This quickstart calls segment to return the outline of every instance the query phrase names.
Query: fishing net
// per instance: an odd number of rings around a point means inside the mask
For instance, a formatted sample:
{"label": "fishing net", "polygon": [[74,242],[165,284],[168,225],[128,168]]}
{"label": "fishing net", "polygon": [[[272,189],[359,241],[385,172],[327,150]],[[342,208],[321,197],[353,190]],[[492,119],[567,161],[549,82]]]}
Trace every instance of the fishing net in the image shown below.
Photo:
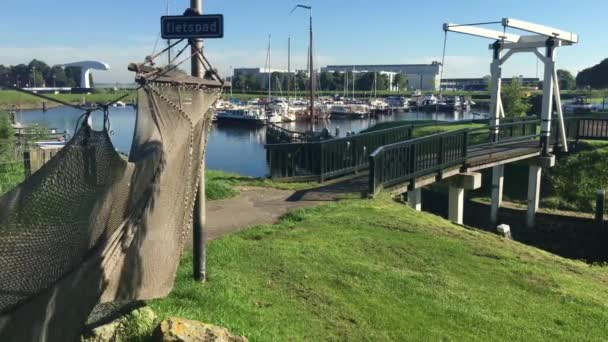
{"label": "fishing net", "polygon": [[91,310],[100,303],[151,299],[165,296],[171,290],[183,245],[191,229],[193,209],[211,116],[209,109],[219,96],[222,88],[218,81],[195,78],[176,72],[162,72],[138,69],[138,109],[132,148],[128,159],[116,152],[106,130],[94,131],[85,123],[61,151],[39,170],[14,189],[0,197],[0,341],[71,341],[77,338]]}

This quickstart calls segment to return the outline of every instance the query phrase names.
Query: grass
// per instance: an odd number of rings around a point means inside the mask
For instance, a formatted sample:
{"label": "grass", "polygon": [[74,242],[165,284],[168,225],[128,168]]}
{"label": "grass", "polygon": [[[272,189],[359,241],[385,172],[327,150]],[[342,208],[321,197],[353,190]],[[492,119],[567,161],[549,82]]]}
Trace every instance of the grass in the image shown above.
{"label": "grass", "polygon": [[401,126],[414,125],[413,136],[415,138],[421,137],[433,134],[447,132],[466,128],[473,129],[487,127],[487,124],[477,123],[440,122],[433,120],[403,120],[401,121],[396,121],[379,123],[374,126],[362,131],[361,133],[373,132],[379,130],[393,128]]}
{"label": "grass", "polygon": [[435,216],[414,211],[385,197],[372,200],[349,200],[314,208],[300,210],[286,216],[278,225],[257,227],[210,242],[208,246],[209,281],[202,285],[191,280],[191,255],[185,255],[179,268],[175,288],[167,298],[148,303],[161,318],[176,316],[199,320],[227,327],[234,333],[247,336],[251,341],[320,340],[562,340],[603,340],[608,319],[607,300],[608,271],[604,268],[564,259],[536,249],[486,233],[457,226]]}
{"label": "grass", "polygon": [[10,157],[10,154],[2,153],[2,149],[0,146],[0,196],[5,193],[11,190],[25,179],[25,173],[24,164],[22,160],[18,160]]}
{"label": "grass", "polygon": [[[118,91],[114,92],[102,91],[103,92],[88,94],[48,94],[49,97],[55,98],[73,104],[81,104],[83,101],[93,103],[104,103],[112,101],[124,95],[130,95],[121,101],[126,102],[130,102],[134,100],[136,95],[134,91]],[[40,98],[30,95],[11,90],[0,91],[0,109],[12,109],[14,105],[19,109],[26,109],[41,108],[44,100]],[[50,105],[55,105],[49,101],[45,101]]]}
{"label": "grass", "polygon": [[206,191],[207,199],[212,200],[216,200],[230,198],[238,195],[238,191],[237,187],[242,186],[261,187],[265,187],[286,190],[299,190],[306,189],[319,185],[316,183],[296,183],[278,182],[263,178],[246,177],[235,173],[213,170],[206,170]]}

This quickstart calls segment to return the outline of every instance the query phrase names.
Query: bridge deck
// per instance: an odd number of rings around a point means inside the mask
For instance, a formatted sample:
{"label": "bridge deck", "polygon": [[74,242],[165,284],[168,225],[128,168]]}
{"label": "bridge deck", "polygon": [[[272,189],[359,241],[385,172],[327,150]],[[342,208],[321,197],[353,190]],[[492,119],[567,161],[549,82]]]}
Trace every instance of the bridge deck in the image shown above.
{"label": "bridge deck", "polygon": [[466,171],[474,171],[483,169],[494,166],[519,160],[531,158],[540,155],[539,141],[535,140],[523,142],[482,147],[473,147],[468,149],[468,156],[464,166]]}

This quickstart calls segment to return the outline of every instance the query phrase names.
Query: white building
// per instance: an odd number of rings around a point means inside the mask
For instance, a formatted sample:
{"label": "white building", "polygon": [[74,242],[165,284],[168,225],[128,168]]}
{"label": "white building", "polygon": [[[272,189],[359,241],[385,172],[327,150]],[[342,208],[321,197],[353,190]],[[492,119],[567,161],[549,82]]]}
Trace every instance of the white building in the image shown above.
{"label": "white building", "polygon": [[434,91],[439,90],[441,67],[441,63],[437,62],[433,62],[430,64],[400,64],[378,65],[330,65],[322,68],[320,72],[353,72],[357,73],[376,72],[388,75],[391,86],[395,74],[400,73],[406,75],[407,79],[407,86],[409,89],[430,90]]}

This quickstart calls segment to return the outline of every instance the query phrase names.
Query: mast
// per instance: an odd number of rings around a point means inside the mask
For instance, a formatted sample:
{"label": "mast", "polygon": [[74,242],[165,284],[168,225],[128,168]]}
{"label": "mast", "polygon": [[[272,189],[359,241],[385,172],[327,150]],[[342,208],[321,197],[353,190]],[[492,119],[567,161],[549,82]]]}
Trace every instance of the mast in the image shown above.
{"label": "mast", "polygon": [[346,101],[347,95],[348,89],[348,76],[347,71],[345,71],[343,72],[344,78],[344,97]]}
{"label": "mast", "polygon": [[291,71],[290,64],[290,60],[291,40],[291,36],[288,36],[288,61],[287,70],[288,68],[287,77],[287,115],[289,114],[290,96]]}
{"label": "mast", "polygon": [[377,72],[374,72],[374,98],[377,98]]}
{"label": "mast", "polygon": [[269,34],[268,38],[268,42],[267,61],[268,83],[268,99],[270,102],[271,94],[271,78],[272,74],[270,69],[271,59],[271,35]]}
{"label": "mast", "polygon": [[310,69],[309,74],[310,98],[310,115],[311,121],[315,120],[315,111],[314,107],[315,93],[315,78],[314,74],[313,55],[313,40],[312,17],[312,9],[310,9],[309,24],[310,48],[309,51],[309,65]]}
{"label": "mast", "polygon": [[355,67],[353,64],[353,72],[352,89],[352,96],[354,102],[355,99]]}
{"label": "mast", "polygon": [[290,60],[291,40],[291,36],[289,36],[288,39],[288,59],[287,72],[288,70],[287,77],[287,89],[288,101],[289,103],[290,91],[291,71],[290,64]]}

